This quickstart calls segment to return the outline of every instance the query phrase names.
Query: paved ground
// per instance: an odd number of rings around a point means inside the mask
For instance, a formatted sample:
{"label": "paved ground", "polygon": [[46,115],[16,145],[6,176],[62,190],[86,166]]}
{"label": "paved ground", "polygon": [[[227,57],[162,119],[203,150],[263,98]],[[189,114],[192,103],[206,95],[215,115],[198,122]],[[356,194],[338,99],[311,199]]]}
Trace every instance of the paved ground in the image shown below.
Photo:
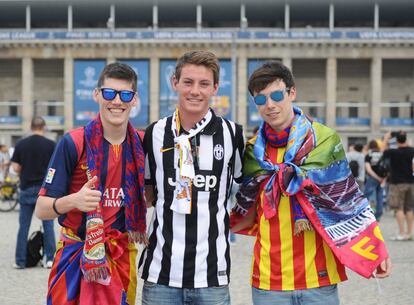
{"label": "paved ground", "polygon": [[[348,271],[350,280],[340,285],[341,305],[414,305],[414,242],[394,242],[388,241],[388,245],[394,265],[392,277],[379,281],[379,286],[375,280],[366,280]],[[0,291],[0,305],[38,305],[45,304],[45,297],[49,270],[39,267],[21,270],[14,270],[12,266],[14,259],[15,243],[18,224],[18,211],[6,213],[0,213]],[[252,238],[237,236],[237,240],[232,249],[232,282],[230,286],[231,291],[232,305],[251,305],[251,298],[249,282],[249,277],[251,256]],[[390,213],[386,213],[381,224],[384,236],[387,240],[394,232],[396,225]],[[40,223],[37,219],[32,222],[32,230],[39,229]],[[140,288],[142,283],[140,280]],[[137,300],[140,298],[138,294]]]}

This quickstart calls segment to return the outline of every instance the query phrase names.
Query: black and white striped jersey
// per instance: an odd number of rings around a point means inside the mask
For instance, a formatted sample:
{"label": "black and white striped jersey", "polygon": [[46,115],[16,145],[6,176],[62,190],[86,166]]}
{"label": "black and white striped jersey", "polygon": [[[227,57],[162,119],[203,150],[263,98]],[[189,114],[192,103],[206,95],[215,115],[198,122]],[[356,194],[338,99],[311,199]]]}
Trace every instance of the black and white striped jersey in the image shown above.
{"label": "black and white striped jersey", "polygon": [[204,129],[191,139],[192,150],[197,152],[194,157],[195,176],[193,180],[192,191],[192,207],[191,214],[179,214],[170,209],[175,187],[175,177],[174,160],[178,160],[176,149],[168,149],[174,147],[174,139],[171,127],[172,117],[161,119],[148,127],[145,134],[144,143],[146,153],[146,185],[154,185],[156,201],[153,219],[149,227],[149,245],[141,257],[139,265],[139,272],[144,280],[173,287],[192,288],[212,287],[229,284],[230,268],[230,252],[228,239],[229,229],[229,217],[227,207],[228,196],[231,190],[232,178],[239,183],[242,179],[241,175],[242,165],[241,161],[244,148],[244,143],[242,126],[217,116],[213,113],[212,119]]}

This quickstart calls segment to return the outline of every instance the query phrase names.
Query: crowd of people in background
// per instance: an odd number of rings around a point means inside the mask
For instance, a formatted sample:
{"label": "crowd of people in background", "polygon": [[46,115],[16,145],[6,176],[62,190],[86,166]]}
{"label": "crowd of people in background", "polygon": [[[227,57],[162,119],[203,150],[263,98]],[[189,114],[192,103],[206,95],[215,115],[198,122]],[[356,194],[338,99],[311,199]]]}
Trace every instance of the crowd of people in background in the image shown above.
{"label": "crowd of people in background", "polygon": [[347,154],[347,158],[354,177],[364,194],[369,200],[377,221],[380,221],[384,209],[393,211],[395,216],[398,228],[396,234],[390,238],[396,241],[404,241],[413,240],[413,234],[412,229],[413,225],[414,173],[414,148],[409,145],[406,132],[402,131],[386,132],[382,139],[373,139],[366,145],[363,143],[354,143],[350,144]]}

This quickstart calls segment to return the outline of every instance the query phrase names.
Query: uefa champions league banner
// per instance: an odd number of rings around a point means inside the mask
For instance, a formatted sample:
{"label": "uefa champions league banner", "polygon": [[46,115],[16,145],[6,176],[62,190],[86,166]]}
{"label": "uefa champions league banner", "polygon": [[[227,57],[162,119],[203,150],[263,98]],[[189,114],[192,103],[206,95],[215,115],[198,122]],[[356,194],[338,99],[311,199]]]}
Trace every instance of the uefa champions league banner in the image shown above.
{"label": "uefa champions league banner", "polygon": [[162,118],[171,115],[175,109],[177,102],[177,96],[176,92],[172,89],[171,79],[174,73],[176,62],[175,60],[160,60],[160,86],[159,97],[160,109],[159,107],[160,118]]}
{"label": "uefa champions league banner", "polygon": [[74,65],[74,126],[85,126],[91,119],[95,118],[99,111],[99,107],[93,98],[93,92],[97,85],[98,79],[101,72],[106,64],[106,60],[74,60]]}
{"label": "uefa champions league banner", "polygon": [[[216,96],[213,96],[210,102],[210,106],[215,110],[216,114],[231,119],[231,111],[232,89],[233,83],[232,77],[231,60],[220,60],[220,72],[219,89]],[[173,89],[171,83],[171,78],[175,70],[176,60],[160,60],[160,118],[162,118],[171,115],[174,111],[177,104],[178,98],[176,93]]]}
{"label": "uefa champions league banner", "polygon": [[[248,91],[247,109],[248,111],[247,118],[248,126],[253,127],[260,125],[261,121],[262,120],[254,102],[253,98]],[[248,62],[248,80],[254,71],[254,70],[260,67],[265,61],[266,60],[258,59],[249,59]]]}
{"label": "uefa champions league banner", "polygon": [[333,40],[391,40],[414,40],[414,31],[410,30],[384,30],[376,31],[372,30],[356,31],[331,31],[322,29],[317,31],[304,29],[300,29],[288,31],[277,30],[273,31],[256,31],[252,29],[248,31],[188,31],[184,30],[170,31],[110,31],[106,30],[86,31],[35,31],[31,32],[23,31],[0,31],[0,41],[21,41],[44,40],[118,40],[118,39],[135,41],[138,40],[160,40],[171,41],[204,40],[209,41],[213,40],[230,41],[233,39],[240,40],[293,40],[297,39],[304,40],[324,39]]}
{"label": "uefa champions league banner", "polygon": [[228,119],[232,119],[231,107],[232,97],[232,88],[233,84],[232,75],[232,65],[231,60],[220,60],[220,67],[219,88],[216,96],[213,96],[210,102],[210,105],[217,115],[224,117]]}
{"label": "uefa champions league banner", "polygon": [[130,120],[134,127],[138,127],[145,128],[149,123],[149,60],[121,60],[119,61],[128,65],[137,73],[138,79],[137,87],[138,97],[138,103],[136,107],[132,108],[130,115]]}

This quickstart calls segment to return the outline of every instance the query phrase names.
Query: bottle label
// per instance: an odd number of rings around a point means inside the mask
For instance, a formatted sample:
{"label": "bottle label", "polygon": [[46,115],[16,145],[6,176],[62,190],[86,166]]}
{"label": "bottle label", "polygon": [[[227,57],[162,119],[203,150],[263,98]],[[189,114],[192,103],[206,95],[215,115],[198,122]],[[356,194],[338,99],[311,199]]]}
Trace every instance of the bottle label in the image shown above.
{"label": "bottle label", "polygon": [[104,236],[104,229],[103,220],[100,218],[89,218],[86,223],[86,231],[87,233],[85,243],[84,253],[86,257],[91,260],[99,260],[103,259],[105,255]]}

